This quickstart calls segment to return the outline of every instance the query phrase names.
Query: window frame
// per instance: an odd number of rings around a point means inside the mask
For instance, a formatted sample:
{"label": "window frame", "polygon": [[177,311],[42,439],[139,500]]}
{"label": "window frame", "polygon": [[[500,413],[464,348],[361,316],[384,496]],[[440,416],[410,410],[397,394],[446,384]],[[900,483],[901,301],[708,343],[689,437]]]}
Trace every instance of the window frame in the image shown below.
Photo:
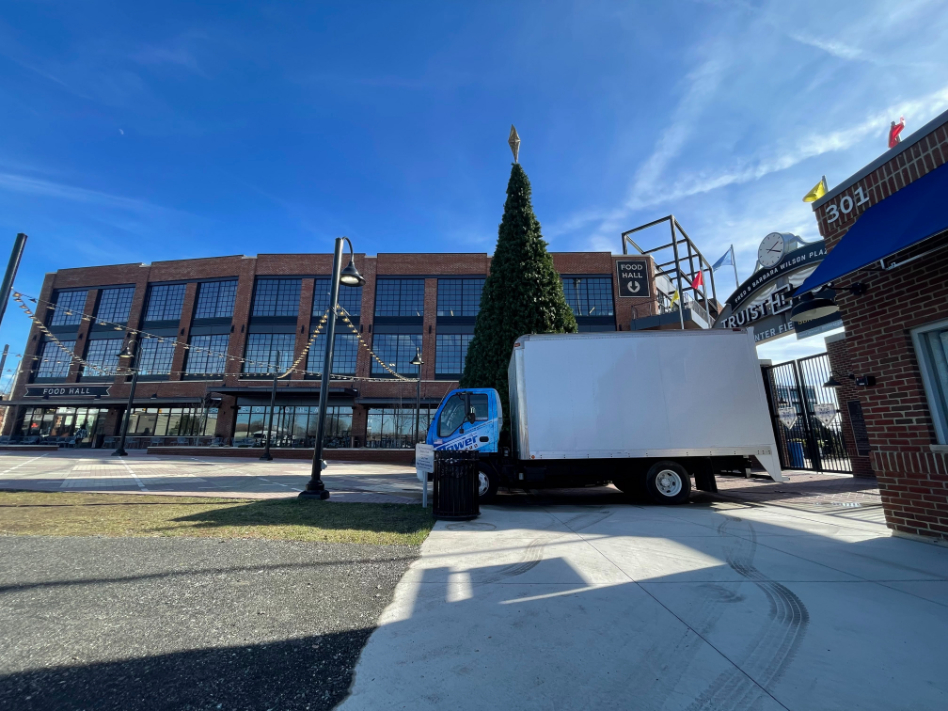
{"label": "window frame", "polygon": [[[88,293],[88,289],[64,289],[56,291],[56,298],[48,323],[49,327],[64,328],[77,327],[81,324]],[[69,296],[74,295],[80,295],[78,307],[74,306],[66,306],[61,304],[63,296]],[[56,322],[60,315],[66,320],[60,322]],[[67,315],[66,310],[73,312]]]}
{"label": "window frame", "polygon": [[[187,287],[187,283],[177,282],[175,283],[165,283],[149,284],[146,296],[146,300],[143,317],[143,323],[176,323],[180,322]],[[178,304],[176,315],[171,318],[164,318],[167,314],[166,304],[171,303],[171,299],[166,298],[160,314],[161,318],[151,318],[152,303],[155,293],[159,289],[164,290],[168,290],[169,294],[180,289],[180,301]]]}
{"label": "window frame", "polygon": [[916,358],[921,374],[929,412],[934,425],[937,444],[942,445],[948,445],[948,391],[942,397],[939,392],[939,385],[933,364],[929,357],[927,343],[923,342],[922,337],[929,332],[948,329],[948,318],[912,329],[911,334]]}

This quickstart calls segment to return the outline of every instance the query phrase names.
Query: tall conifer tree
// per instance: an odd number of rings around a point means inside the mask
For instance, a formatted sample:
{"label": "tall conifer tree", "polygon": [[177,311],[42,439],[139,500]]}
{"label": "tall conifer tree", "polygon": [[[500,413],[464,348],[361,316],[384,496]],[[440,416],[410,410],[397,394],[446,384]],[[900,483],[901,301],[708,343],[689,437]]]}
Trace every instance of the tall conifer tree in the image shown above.
{"label": "tall conifer tree", "polygon": [[560,277],[555,268],[532,207],[530,182],[519,163],[514,163],[508,184],[503,216],[489,274],[485,282],[473,338],[469,346],[461,387],[493,387],[499,391],[504,411],[504,430],[509,431],[510,415],[508,397],[508,367],[515,339],[524,334],[577,332],[576,320],[565,298]]}

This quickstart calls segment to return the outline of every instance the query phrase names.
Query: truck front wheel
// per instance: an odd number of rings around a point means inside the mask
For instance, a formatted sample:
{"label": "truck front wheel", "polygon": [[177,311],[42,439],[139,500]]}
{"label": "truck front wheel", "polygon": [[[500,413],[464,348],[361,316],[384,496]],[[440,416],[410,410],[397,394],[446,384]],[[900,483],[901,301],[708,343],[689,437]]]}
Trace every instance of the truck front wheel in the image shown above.
{"label": "truck front wheel", "polygon": [[482,463],[479,467],[478,476],[478,495],[480,504],[487,504],[495,497],[499,483],[499,478],[494,468],[487,464]]}
{"label": "truck front wheel", "polygon": [[659,504],[679,504],[688,501],[691,489],[691,482],[690,477],[684,467],[674,461],[664,460],[656,463],[647,471],[645,483],[647,491],[652,501]]}

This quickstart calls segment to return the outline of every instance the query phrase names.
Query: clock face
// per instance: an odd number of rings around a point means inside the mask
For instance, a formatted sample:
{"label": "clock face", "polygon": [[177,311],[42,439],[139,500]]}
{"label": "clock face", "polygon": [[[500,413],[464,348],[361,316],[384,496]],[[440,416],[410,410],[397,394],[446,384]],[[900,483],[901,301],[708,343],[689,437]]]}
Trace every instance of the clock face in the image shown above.
{"label": "clock face", "polygon": [[760,245],[758,252],[758,260],[762,267],[769,267],[773,266],[779,262],[783,255],[785,246],[783,236],[779,233],[771,233],[765,237]]}

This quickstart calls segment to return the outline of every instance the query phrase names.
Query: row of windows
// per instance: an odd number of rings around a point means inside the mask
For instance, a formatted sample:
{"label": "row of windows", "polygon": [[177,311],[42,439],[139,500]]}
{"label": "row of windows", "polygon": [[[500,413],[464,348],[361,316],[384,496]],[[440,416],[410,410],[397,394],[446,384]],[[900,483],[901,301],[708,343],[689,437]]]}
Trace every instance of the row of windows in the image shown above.
{"label": "row of windows", "polygon": [[[608,277],[562,277],[563,289],[568,303],[576,316],[614,316],[612,279]],[[375,315],[383,317],[422,316],[424,311],[424,279],[381,279],[377,281]],[[262,278],[257,280],[251,315],[261,317],[297,317],[303,280],[296,278]],[[441,317],[472,317],[478,314],[485,278],[452,278],[438,280],[437,315]],[[237,287],[237,280],[199,283],[194,319],[232,318]],[[149,290],[145,318],[146,322],[180,320],[186,284],[152,285]],[[135,287],[102,289],[96,314],[98,320],[119,323],[127,323]],[[79,325],[87,291],[60,291],[50,325]],[[314,287],[313,316],[323,315],[329,307],[330,278],[316,278]],[[355,317],[361,314],[362,288],[340,287],[339,304]]]}
{"label": "row of windows", "polygon": [[[296,333],[264,334],[248,334],[245,355],[244,373],[271,374],[276,364],[280,370],[287,370],[293,362]],[[188,375],[221,374],[226,372],[229,334],[192,336],[184,369]],[[410,363],[422,349],[422,334],[375,334],[373,349],[382,361],[398,373],[408,376],[417,375],[419,367]],[[436,354],[435,371],[437,375],[458,375],[462,373],[469,345],[473,336],[469,334],[437,334],[436,339]],[[123,345],[122,339],[90,339],[84,359],[96,367],[87,367],[83,373],[90,378],[116,374]],[[170,373],[174,354],[173,340],[145,339],[142,344],[140,366],[142,375],[161,375]],[[339,375],[355,375],[359,346],[358,335],[344,333],[335,335],[332,373]],[[71,359],[67,352],[49,340],[43,344],[36,376],[40,378],[64,378],[68,376]],[[325,334],[318,334],[309,352],[306,369],[314,373],[322,373],[326,345]],[[389,372],[374,359],[371,374],[385,377]],[[76,341],[60,341],[70,354],[74,349]]]}

